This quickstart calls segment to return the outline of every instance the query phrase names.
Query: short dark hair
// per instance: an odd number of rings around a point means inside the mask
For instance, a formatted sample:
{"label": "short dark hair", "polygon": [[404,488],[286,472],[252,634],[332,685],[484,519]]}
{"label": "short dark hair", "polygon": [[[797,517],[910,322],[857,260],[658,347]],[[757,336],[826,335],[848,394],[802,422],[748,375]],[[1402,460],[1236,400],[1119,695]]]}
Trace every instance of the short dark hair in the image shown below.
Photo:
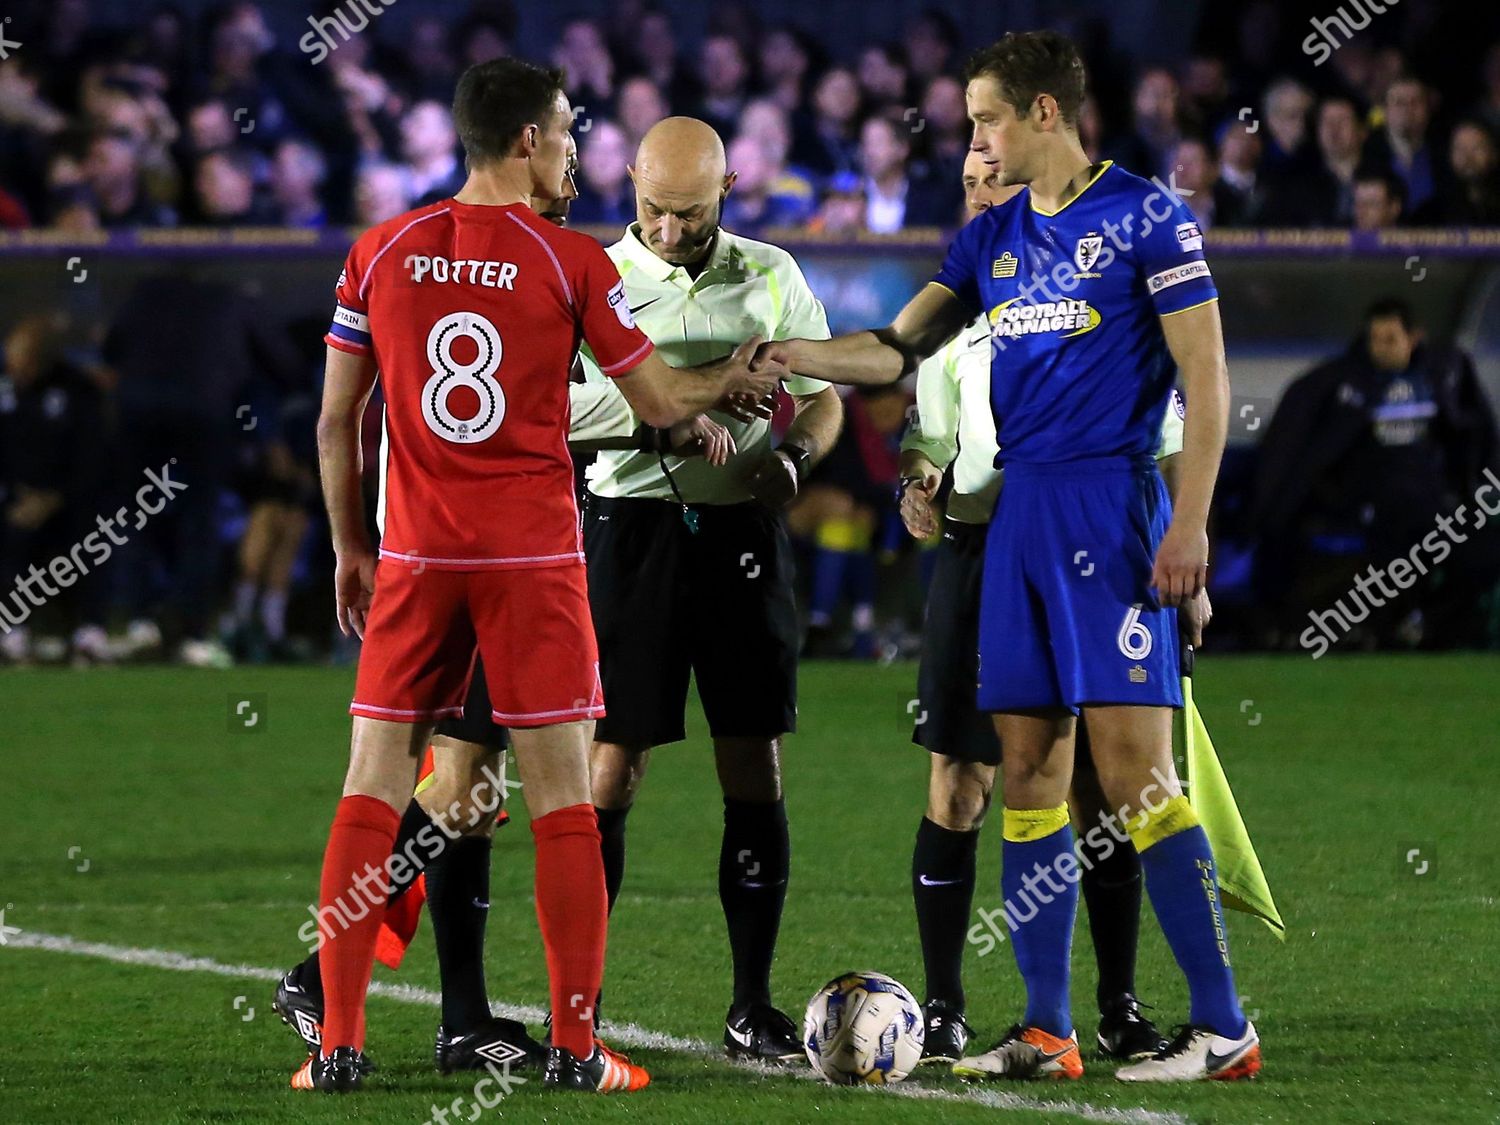
{"label": "short dark hair", "polygon": [[1396,173],[1388,168],[1372,165],[1366,165],[1357,169],[1354,178],[1354,183],[1377,182],[1383,185],[1388,198],[1399,202],[1404,212],[1408,199],[1408,191],[1405,181]]}
{"label": "short dark hair", "polygon": [[1366,311],[1364,322],[1367,328],[1375,321],[1391,318],[1399,319],[1404,329],[1409,332],[1415,328],[1415,319],[1412,307],[1407,301],[1398,297],[1384,297],[1373,302]]}
{"label": "short dark hair", "polygon": [[1085,68],[1076,45],[1066,35],[1050,30],[1008,33],[1000,40],[974,54],[965,66],[964,77],[966,84],[983,75],[995,79],[1004,98],[1023,116],[1040,94],[1049,94],[1055,99],[1065,123],[1075,126],[1085,93]]}
{"label": "short dark hair", "polygon": [[939,8],[927,7],[912,22],[910,26],[914,28],[924,26],[933,33],[951,49],[955,49],[959,44],[961,38],[958,23],[948,14]]}
{"label": "short dark hair", "polygon": [[892,111],[870,114],[861,125],[861,130],[873,124],[882,125],[889,129],[891,136],[895,143],[905,146],[909,151],[911,147],[910,128],[904,128],[898,119],[894,115],[892,106]]}
{"label": "short dark hair", "polygon": [[564,74],[559,68],[545,68],[515,58],[503,57],[471,66],[459,78],[453,105],[454,123],[470,168],[506,158],[527,125],[545,123],[551,114],[556,97],[564,88]]}
{"label": "short dark hair", "polygon": [[887,63],[904,70],[909,68],[909,64],[905,49],[901,46],[891,41],[865,43],[861,54],[868,53],[872,51],[879,52]]}
{"label": "short dark hair", "polygon": [[1200,147],[1210,161],[1218,162],[1218,156],[1214,145],[1204,136],[1200,133],[1195,131],[1186,131],[1177,140],[1176,147],[1186,144],[1191,144]]}
{"label": "short dark hair", "polygon": [[1460,119],[1454,123],[1449,133],[1449,138],[1460,129],[1470,129],[1479,132],[1492,148],[1500,152],[1500,138],[1491,126],[1480,118],[1469,116]]}

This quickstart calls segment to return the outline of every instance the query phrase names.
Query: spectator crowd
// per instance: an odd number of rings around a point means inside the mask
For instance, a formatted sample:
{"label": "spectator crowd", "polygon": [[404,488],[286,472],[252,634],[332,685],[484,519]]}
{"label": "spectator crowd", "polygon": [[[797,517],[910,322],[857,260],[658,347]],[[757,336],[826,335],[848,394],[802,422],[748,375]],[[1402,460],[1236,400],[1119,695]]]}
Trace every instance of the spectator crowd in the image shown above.
{"label": "spectator crowd", "polygon": [[[277,323],[243,283],[182,269],[143,278],[92,328],[51,315],[0,316],[0,663],[69,658],[81,663],[168,654],[192,664],[303,658],[340,645],[327,626],[330,567],[312,444],[325,309],[296,324]],[[20,0],[0,61],[0,228],[70,232],[191,226],[304,228],[367,226],[456,192],[466,176],[448,103],[464,67],[517,50],[521,18],[508,0],[475,0],[464,19],[440,18],[415,5],[394,23],[330,3],[307,18],[320,34],[316,59],[252,0],[229,0],[196,16],[168,2],[127,25],[109,23],[99,0]],[[1204,8],[1191,50],[1172,64],[1129,65],[1104,23],[1067,26],[1087,54],[1091,92],[1078,121],[1087,152],[1173,186],[1207,227],[1500,226],[1500,34],[1455,26],[1430,0],[1410,0],[1316,65],[1297,44],[1305,29],[1269,2]],[[702,36],[689,40],[671,13],[640,0],[619,0],[601,17],[561,19],[549,59],[565,72],[580,152],[573,222],[617,230],[636,216],[628,165],[644,132],[669,113],[703,117],[722,134],[735,179],[723,225],[750,235],[793,228],[834,239],[959,225],[961,169],[969,138],[961,64],[978,40],[936,9],[910,20],[897,43],[835,42],[790,25],[761,26],[748,5],[716,4]],[[1309,609],[1334,604],[1352,575],[1406,543],[1433,512],[1452,510],[1484,484],[1500,435],[1471,359],[1429,340],[1406,306],[1390,301],[1371,311],[1346,351],[1292,384],[1242,480],[1226,482],[1218,547],[1257,557],[1242,599],[1255,615],[1236,630],[1231,596],[1221,616],[1234,643],[1291,648]],[[867,657],[910,653],[932,555],[905,536],[892,499],[910,383],[847,396],[845,434],[788,519],[800,556],[810,653]],[[1357,644],[1500,644],[1500,522],[1408,601],[1350,629]],[[188,489],[117,545],[117,558],[43,606],[19,593],[36,561],[74,555],[101,514],[124,509],[165,448]],[[366,465],[377,464],[378,412],[370,412]]]}
{"label": "spectator crowd", "polygon": [[[388,26],[347,3],[311,15],[318,52],[278,39],[260,2],[232,0],[196,18],[165,2],[143,19],[113,26],[91,0],[31,0],[6,30],[21,45],[0,62],[0,228],[48,227],[74,231],[188,225],[311,227],[372,224],[455,191],[464,176],[448,105],[457,76],[467,65],[513,51],[521,28],[509,0],[478,0],[460,21],[419,9]],[[1079,122],[1088,153],[1186,190],[1204,226],[1381,227],[1500,224],[1500,47],[1477,20],[1457,25],[1431,0],[1411,0],[1339,47],[1320,68],[1297,42],[1304,30],[1275,3],[1249,3],[1233,17],[1204,18],[1193,51],[1172,65],[1125,65],[1104,24],[1069,27],[1087,48],[1092,92]],[[958,225],[958,174],[969,136],[960,71],[975,38],[936,8],[912,19],[897,43],[829,42],[791,25],[761,26],[749,5],[715,5],[702,39],[688,43],[671,13],[637,0],[622,0],[599,17],[562,21],[550,59],[565,70],[577,120],[584,184],[576,221],[620,225],[632,214],[626,166],[644,130],[668,113],[698,115],[721,131],[739,177],[725,222],[740,231],[799,226],[832,236]]]}

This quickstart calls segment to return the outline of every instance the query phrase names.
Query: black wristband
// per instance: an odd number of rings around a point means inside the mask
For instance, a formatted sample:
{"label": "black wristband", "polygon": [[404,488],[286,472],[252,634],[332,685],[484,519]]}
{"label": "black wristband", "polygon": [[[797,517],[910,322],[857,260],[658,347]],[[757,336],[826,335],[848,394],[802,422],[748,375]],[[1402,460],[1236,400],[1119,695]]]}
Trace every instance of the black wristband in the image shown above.
{"label": "black wristband", "polygon": [[639,429],[638,449],[643,452],[660,454],[668,451],[668,444],[670,440],[670,430],[643,425]]}
{"label": "black wristband", "polygon": [[786,455],[793,465],[799,486],[802,482],[811,465],[811,455],[807,450],[794,444],[784,443],[778,447],[777,452]]}

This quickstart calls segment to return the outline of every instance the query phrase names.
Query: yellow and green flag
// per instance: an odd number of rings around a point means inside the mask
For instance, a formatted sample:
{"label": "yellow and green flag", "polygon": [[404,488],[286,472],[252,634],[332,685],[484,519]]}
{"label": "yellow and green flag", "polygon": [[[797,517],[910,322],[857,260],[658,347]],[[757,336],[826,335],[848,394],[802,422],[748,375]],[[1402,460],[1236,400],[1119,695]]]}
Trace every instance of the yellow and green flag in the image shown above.
{"label": "yellow and green flag", "polygon": [[1184,733],[1186,793],[1212,847],[1223,904],[1260,918],[1280,940],[1285,940],[1285,926],[1272,898],[1268,883],[1205,725],[1193,699],[1191,677],[1183,677],[1184,706],[1180,716]]}

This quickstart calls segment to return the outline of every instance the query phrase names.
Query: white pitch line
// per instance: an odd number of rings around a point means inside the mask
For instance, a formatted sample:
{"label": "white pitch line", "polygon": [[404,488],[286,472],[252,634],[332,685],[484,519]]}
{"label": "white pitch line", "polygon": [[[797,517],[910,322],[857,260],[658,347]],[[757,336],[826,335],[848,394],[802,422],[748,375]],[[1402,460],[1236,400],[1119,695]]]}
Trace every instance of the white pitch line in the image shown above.
{"label": "white pitch line", "polygon": [[[7,948],[21,948],[69,954],[172,971],[202,973],[224,977],[275,982],[281,978],[283,971],[247,965],[233,965],[171,951],[80,941],[71,937],[24,931],[5,943]],[[714,1054],[714,1048],[706,1042],[649,1030],[630,1023],[602,1022],[602,1029],[625,1046],[692,1054]],[[441,993],[413,985],[375,981],[370,984],[369,994],[400,1002],[439,1007]],[[532,1024],[541,1024],[548,1015],[547,1010],[535,1007],[500,1003],[490,1005],[494,1014]]]}
{"label": "white pitch line", "polygon": [[873,1094],[883,1093],[925,1100],[973,1103],[1000,1110],[1063,1113],[1086,1120],[1135,1125],[1190,1125],[1190,1119],[1178,1114],[1154,1111],[1139,1107],[1121,1108],[1101,1107],[1069,1100],[1045,1101],[989,1088],[970,1091],[956,1091],[902,1083],[884,1088],[862,1087]]}
{"label": "white pitch line", "polygon": [[[5,940],[4,947],[59,953],[163,970],[214,975],[227,978],[275,982],[284,974],[279,970],[242,964],[231,964],[172,951],[76,940],[69,936],[24,931]],[[988,1089],[963,1092],[900,1084],[868,1092],[919,1099],[976,1104],[1000,1110],[1067,1114],[1084,1120],[1132,1125],[1189,1125],[1189,1119],[1180,1115],[1137,1108],[1101,1107],[1069,1100],[1049,1101]],[[605,1021],[600,1026],[608,1039],[623,1046],[705,1057],[727,1063],[718,1044],[651,1030],[632,1023]],[[372,982],[369,994],[400,1002],[438,1008],[442,999],[438,992],[413,985]],[[541,1024],[548,1012],[537,1007],[493,1003],[494,1014],[532,1024]],[[769,1077],[797,1077],[818,1081],[814,1074],[743,1063],[737,1065]]]}

